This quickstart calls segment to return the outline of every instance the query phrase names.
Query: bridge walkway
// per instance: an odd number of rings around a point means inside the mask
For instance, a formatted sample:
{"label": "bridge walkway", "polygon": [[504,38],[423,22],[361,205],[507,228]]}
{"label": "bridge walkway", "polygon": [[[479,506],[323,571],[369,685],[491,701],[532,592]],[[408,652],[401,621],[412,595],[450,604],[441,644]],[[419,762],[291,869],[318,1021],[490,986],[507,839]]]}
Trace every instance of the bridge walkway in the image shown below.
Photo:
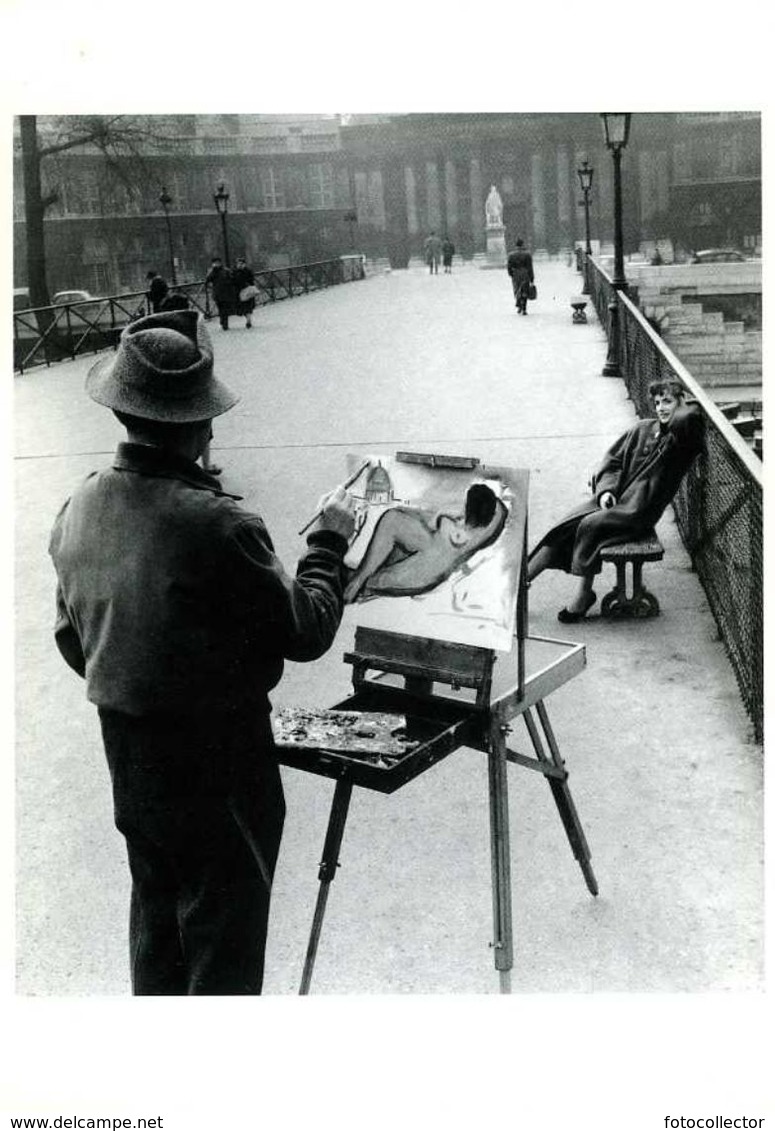
{"label": "bridge walkway", "polygon": [[[601,888],[598,900],[590,899],[540,776],[511,768],[513,878],[515,917],[514,991],[690,991],[762,988],[762,767],[728,661],[670,512],[659,527],[667,555],[649,574],[663,614],[643,623],[605,623],[596,615],[572,628],[555,621],[572,583],[562,574],[545,574],[530,590],[530,632],[585,642],[587,670],[552,697],[550,708]],[[401,448],[470,455],[530,470],[533,538],[580,496],[603,449],[635,419],[622,382],[600,376],[607,347],[599,324],[571,325],[569,299],[580,289],[579,276],[562,263],[537,263],[538,298],[526,319],[517,317],[505,272],[466,267],[433,277],[418,269],[386,274],[266,307],[249,330],[236,318],[227,334],[211,322],[218,373],[240,392],[243,401],[215,424],[214,453],[224,468],[224,483],[264,515],[281,557],[291,567],[302,548],[297,532],[324,490],[341,480],[347,451],[390,454]],[[82,386],[91,359],[78,359],[15,379],[16,477],[18,992],[39,995],[127,994],[126,929],[128,882],[123,846],[114,828],[96,714],[52,644],[53,574],[46,552],[48,532],[60,503],[87,472],[106,463],[122,431],[109,413],[87,399]],[[317,993],[498,992],[488,945],[491,922],[486,763],[481,755],[462,750],[390,797],[356,790],[321,944],[313,989]],[[333,785],[327,780],[286,770],[288,819],[275,882],[265,992],[291,995],[297,989],[317,886],[317,869]],[[289,665],[274,704],[330,705],[348,691],[350,670],[340,660],[353,634],[349,612],[331,653],[314,666]]]}

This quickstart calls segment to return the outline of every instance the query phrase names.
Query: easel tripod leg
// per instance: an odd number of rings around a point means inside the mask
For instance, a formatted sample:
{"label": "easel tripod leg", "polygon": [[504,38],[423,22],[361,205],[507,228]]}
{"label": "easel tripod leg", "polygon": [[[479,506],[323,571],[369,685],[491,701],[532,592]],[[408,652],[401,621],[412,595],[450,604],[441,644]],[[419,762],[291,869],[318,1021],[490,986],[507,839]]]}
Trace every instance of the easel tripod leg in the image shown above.
{"label": "easel tripod leg", "polygon": [[338,859],[352,791],[352,784],[340,780],[336,785],[324,844],[323,855],[319,870],[320,883],[299,993],[305,996],[309,991],[328,895],[330,884],[334,877],[338,866]]}
{"label": "easel tripod leg", "polygon": [[[573,852],[578,862],[590,893],[595,896],[598,894],[598,886],[591,864],[589,847],[566,780],[549,777],[547,779]],[[546,753],[538,729],[529,709],[524,712],[525,722],[537,756],[542,761],[550,761],[559,768],[565,768],[548,716],[544,702],[540,700],[536,704],[536,708],[551,756],[551,760]]]}
{"label": "easel tripod leg", "polygon": [[513,965],[513,943],[510,852],[507,763],[507,749],[504,735],[499,726],[492,726],[488,755],[493,911],[493,939],[494,963],[500,977],[500,989],[502,993],[511,993],[511,969]]}

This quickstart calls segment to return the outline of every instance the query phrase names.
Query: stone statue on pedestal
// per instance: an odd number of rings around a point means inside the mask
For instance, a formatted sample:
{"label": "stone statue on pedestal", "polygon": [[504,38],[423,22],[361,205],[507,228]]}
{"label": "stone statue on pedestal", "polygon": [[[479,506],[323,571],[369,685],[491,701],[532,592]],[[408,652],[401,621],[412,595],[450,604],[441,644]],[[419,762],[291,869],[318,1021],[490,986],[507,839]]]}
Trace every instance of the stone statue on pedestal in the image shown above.
{"label": "stone statue on pedestal", "polygon": [[491,185],[490,190],[485,203],[486,225],[489,228],[503,228],[503,206],[501,197],[495,185]]}

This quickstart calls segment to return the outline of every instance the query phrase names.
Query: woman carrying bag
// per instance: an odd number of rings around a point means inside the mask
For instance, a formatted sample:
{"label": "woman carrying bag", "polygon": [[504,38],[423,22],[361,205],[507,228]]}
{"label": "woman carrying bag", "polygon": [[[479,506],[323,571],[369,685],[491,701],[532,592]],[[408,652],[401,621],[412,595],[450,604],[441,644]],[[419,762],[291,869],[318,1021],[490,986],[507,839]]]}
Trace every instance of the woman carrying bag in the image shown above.
{"label": "woman carrying bag", "polygon": [[233,281],[237,292],[238,300],[235,309],[235,313],[240,316],[244,316],[246,320],[246,328],[252,328],[252,314],[255,308],[258,291],[255,285],[255,277],[253,272],[247,265],[244,257],[239,257],[236,262],[236,266],[233,272]]}

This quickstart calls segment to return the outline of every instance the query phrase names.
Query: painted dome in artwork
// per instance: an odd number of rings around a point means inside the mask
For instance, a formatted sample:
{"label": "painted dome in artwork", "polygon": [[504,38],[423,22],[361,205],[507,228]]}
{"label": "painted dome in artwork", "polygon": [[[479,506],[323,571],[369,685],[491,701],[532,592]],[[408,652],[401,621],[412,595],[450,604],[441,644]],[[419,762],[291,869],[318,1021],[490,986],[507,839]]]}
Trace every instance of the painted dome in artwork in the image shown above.
{"label": "painted dome in artwork", "polygon": [[393,490],[390,476],[384,467],[379,462],[376,466],[372,467],[369,473],[365,489],[365,497],[371,503],[390,503],[393,499]]}

